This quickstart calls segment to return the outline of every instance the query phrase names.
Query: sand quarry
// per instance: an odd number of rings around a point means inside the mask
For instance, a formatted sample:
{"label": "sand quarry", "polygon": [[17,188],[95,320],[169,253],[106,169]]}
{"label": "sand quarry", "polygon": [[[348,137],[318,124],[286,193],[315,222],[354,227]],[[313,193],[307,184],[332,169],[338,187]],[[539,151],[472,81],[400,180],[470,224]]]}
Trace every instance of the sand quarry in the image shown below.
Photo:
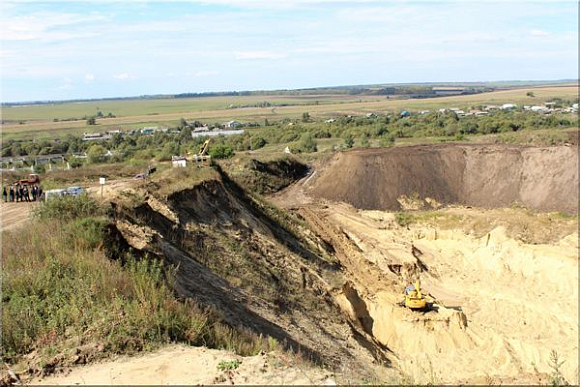
{"label": "sand quarry", "polygon": [[[421,383],[542,383],[552,371],[548,364],[551,350],[557,351],[564,363],[562,372],[569,383],[578,384],[578,242],[577,223],[544,243],[537,243],[543,238],[522,238],[526,225],[511,233],[498,220],[504,219],[507,225],[518,221],[525,209],[490,210],[519,203],[539,211],[578,211],[578,150],[574,147],[552,147],[546,148],[499,146],[425,146],[382,150],[359,150],[337,154],[317,165],[308,177],[273,198],[277,204],[293,209],[333,246],[352,279],[352,289],[343,289],[344,309],[364,322],[372,335],[394,352],[398,368],[412,380]],[[397,306],[403,285],[419,275],[424,288],[440,307],[439,312],[416,313]],[[444,219],[477,218],[489,232],[477,232],[452,221],[443,230],[434,222],[419,222],[401,228],[392,211],[402,209],[419,214],[437,214]],[[549,232],[540,225],[529,225],[539,234]]]}
{"label": "sand quarry", "polygon": [[[340,264],[341,286],[326,286],[340,313],[347,318],[373,348],[381,350],[392,372],[388,378],[379,375],[370,383],[526,384],[549,383],[551,373],[550,354],[553,349],[564,362],[560,371],[568,383],[578,384],[578,239],[577,224],[578,200],[578,149],[566,146],[541,148],[491,145],[426,145],[376,150],[358,150],[336,153],[314,164],[309,175],[268,199],[302,219],[306,228]],[[289,379],[280,380],[281,374],[261,371],[265,357],[245,358],[235,379],[225,374],[216,374],[216,361],[232,354],[207,350],[171,348],[156,353],[77,369],[65,376],[48,377],[44,383],[112,383],[227,383],[328,384],[346,382],[346,372],[304,371],[289,363],[285,367]],[[414,312],[400,306],[404,286],[418,276],[434,307],[429,312]],[[318,327],[313,325],[305,333],[291,322],[286,326],[281,316],[269,316],[269,306],[261,309],[248,303],[249,311],[274,322],[298,342]],[[173,366],[177,359],[197,358],[191,368],[207,374],[181,378]],[[270,233],[252,217],[239,212],[254,231],[254,241]],[[195,216],[196,212],[175,201],[172,210],[177,221],[186,213]],[[208,195],[222,209],[234,202],[219,203],[215,197],[225,187],[218,185]],[[312,335],[310,343],[314,349],[318,343],[339,354],[340,350]],[[216,208],[216,224],[230,224],[234,219],[222,219]],[[362,353],[355,344],[346,345],[354,354]],[[374,360],[375,367],[387,369]]]}

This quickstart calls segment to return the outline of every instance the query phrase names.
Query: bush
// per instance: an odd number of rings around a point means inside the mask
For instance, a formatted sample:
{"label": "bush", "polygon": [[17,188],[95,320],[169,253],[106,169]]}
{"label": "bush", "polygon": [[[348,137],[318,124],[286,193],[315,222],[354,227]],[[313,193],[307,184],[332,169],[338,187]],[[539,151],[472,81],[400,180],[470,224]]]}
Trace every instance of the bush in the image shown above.
{"label": "bush", "polygon": [[364,134],[363,134],[360,145],[360,147],[365,148],[366,148],[370,147],[370,143],[368,135]]}
{"label": "bush", "polygon": [[34,173],[39,174],[44,174],[46,171],[45,167],[41,165],[35,165],[34,168]]}
{"label": "bush", "polygon": [[400,212],[395,215],[395,219],[398,225],[402,227],[408,227],[414,220],[414,218],[412,214],[404,212]]}
{"label": "bush", "polygon": [[210,154],[212,158],[219,159],[224,159],[232,157],[234,154],[234,152],[231,146],[223,144],[218,144],[213,146],[212,146],[209,151],[209,155]]}
{"label": "bush", "polygon": [[107,153],[107,149],[104,146],[100,145],[93,145],[88,149],[87,154],[87,158],[90,163],[95,163],[104,162]]}
{"label": "bush", "polygon": [[293,147],[292,151],[293,153],[312,152],[316,152],[317,150],[317,143],[309,132],[305,132],[301,137],[300,141]]}
{"label": "bush", "polygon": [[76,157],[74,157],[69,160],[69,166],[74,169],[77,168],[81,167],[84,163],[84,160],[80,158]]}
{"label": "bush", "polygon": [[344,137],[344,146],[347,148],[352,148],[354,145],[354,140],[353,136],[349,133],[347,133]]}
{"label": "bush", "polygon": [[267,142],[263,137],[257,136],[259,137],[252,137],[251,142],[251,149],[254,150],[259,149],[263,147],[267,144]]}
{"label": "bush", "polygon": [[102,215],[104,212],[97,202],[86,194],[83,194],[75,196],[69,195],[55,198],[48,201],[42,202],[34,209],[34,216],[43,220],[54,219],[67,221],[76,219]]}
{"label": "bush", "polygon": [[390,147],[394,145],[395,141],[395,139],[393,135],[388,135],[381,137],[379,141],[379,146],[382,147]]}

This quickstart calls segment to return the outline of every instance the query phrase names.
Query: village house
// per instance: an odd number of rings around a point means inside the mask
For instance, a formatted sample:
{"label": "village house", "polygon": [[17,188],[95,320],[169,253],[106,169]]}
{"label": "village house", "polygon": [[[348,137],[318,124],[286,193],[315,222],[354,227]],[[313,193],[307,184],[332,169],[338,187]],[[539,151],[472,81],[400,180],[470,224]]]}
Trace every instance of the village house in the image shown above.
{"label": "village house", "polygon": [[111,139],[111,135],[106,134],[102,134],[98,132],[96,133],[84,133],[83,136],[82,141],[92,141],[103,140],[107,140]]}
{"label": "village house", "polygon": [[224,124],[225,129],[226,128],[235,128],[242,125],[242,124],[236,121],[230,121]]}
{"label": "village house", "polygon": [[517,108],[517,105],[509,103],[508,103],[501,105],[501,109],[505,110],[509,110]]}
{"label": "village house", "polygon": [[172,166],[175,167],[186,167],[187,165],[187,158],[184,156],[172,156]]}
{"label": "village house", "polygon": [[227,136],[235,135],[244,133],[244,129],[239,129],[223,130],[215,128],[216,129],[211,130],[206,126],[200,127],[193,129],[191,133],[192,138],[202,137],[204,136],[213,137],[222,135]]}

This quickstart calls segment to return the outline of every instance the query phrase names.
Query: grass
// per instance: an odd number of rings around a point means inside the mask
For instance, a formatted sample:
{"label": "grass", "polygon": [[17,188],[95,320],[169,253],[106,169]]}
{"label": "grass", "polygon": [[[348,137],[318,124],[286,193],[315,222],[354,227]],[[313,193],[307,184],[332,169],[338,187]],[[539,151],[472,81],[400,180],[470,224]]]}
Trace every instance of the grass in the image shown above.
{"label": "grass", "polygon": [[513,208],[491,209],[487,210],[467,209],[459,207],[450,207],[438,210],[433,210],[402,212],[395,214],[395,220],[400,226],[405,227],[415,224],[432,226],[441,229],[460,229],[477,237],[482,237],[498,226],[505,227],[508,236],[518,239],[526,243],[533,244],[554,243],[578,230],[578,214],[568,214],[556,212],[552,213],[537,212],[523,207],[514,206]]}
{"label": "grass", "polygon": [[97,205],[85,197],[57,200],[42,205],[33,226],[3,233],[2,254],[2,344],[4,360],[18,370],[31,370],[35,372],[49,372],[60,366],[119,354],[153,349],[163,344],[177,342],[232,350],[241,355],[254,355],[268,347],[268,340],[251,333],[234,329],[222,323],[215,313],[188,300],[178,300],[172,290],[175,271],[157,261],[145,259],[137,260],[130,256],[107,259],[105,252],[107,229],[109,222]]}
{"label": "grass", "polygon": [[241,364],[242,362],[239,360],[235,359],[228,361],[224,360],[220,361],[217,366],[218,370],[222,371],[233,370],[237,369]]}
{"label": "grass", "polygon": [[[3,139],[25,139],[62,136],[68,133],[77,133],[121,129],[128,130],[139,126],[158,125],[175,126],[182,117],[189,120],[197,119],[207,122],[223,122],[234,119],[244,122],[263,122],[265,118],[271,121],[287,118],[299,119],[304,112],[308,112],[312,118],[317,119],[349,114],[360,115],[370,112],[382,113],[399,111],[405,109],[413,111],[446,107],[466,108],[475,105],[512,103],[534,105],[543,103],[557,97],[568,99],[577,99],[577,86],[548,86],[507,90],[471,95],[418,99],[389,99],[385,97],[371,96],[320,95],[319,98],[291,96],[258,96],[210,97],[187,99],[165,99],[110,101],[99,101],[83,103],[66,103],[50,105],[34,105],[15,107],[3,107],[3,119],[7,122],[3,127]],[[118,117],[97,120],[97,125],[88,126],[85,120],[57,122],[53,122],[53,118],[72,118],[95,113],[99,109],[106,114],[110,111]],[[266,100],[274,104],[288,103],[294,106],[236,109],[228,109],[228,105],[246,105]],[[536,97],[526,97],[527,91],[533,91]],[[30,121],[20,125],[18,121]]]}
{"label": "grass", "polygon": [[219,174],[210,166],[198,166],[193,162],[189,162],[187,167],[177,168],[172,168],[158,172],[152,175],[151,181],[148,185],[150,190],[153,190],[155,194],[161,197],[167,197],[173,193],[192,188],[195,185],[203,181],[219,178]]}
{"label": "grass", "polygon": [[565,361],[561,361],[558,354],[556,350],[551,350],[550,355],[549,366],[552,370],[552,373],[550,375],[550,385],[554,387],[564,386],[568,384],[563,376],[561,371],[561,367]]}

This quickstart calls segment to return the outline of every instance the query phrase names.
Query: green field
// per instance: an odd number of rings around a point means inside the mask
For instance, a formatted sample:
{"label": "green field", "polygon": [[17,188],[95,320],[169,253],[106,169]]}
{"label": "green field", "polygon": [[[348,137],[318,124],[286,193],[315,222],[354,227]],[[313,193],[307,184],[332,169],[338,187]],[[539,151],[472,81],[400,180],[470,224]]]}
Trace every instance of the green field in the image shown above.
{"label": "green field", "polygon": [[[557,97],[570,101],[578,99],[578,87],[574,85],[560,86],[532,87],[469,95],[416,99],[390,98],[382,96],[323,95],[295,96],[283,95],[229,96],[174,99],[145,99],[64,103],[40,105],[6,106],[2,108],[3,126],[3,139],[57,138],[69,134],[76,134],[116,129],[129,130],[143,126],[175,126],[182,117],[188,120],[198,120],[210,123],[221,123],[234,119],[243,122],[255,122],[262,123],[265,119],[275,121],[287,118],[299,119],[304,112],[308,112],[315,120],[349,114],[360,115],[370,112],[381,113],[396,112],[404,109],[414,111],[426,109],[431,110],[444,107],[455,107],[465,109],[476,105],[510,103],[532,105],[541,104]],[[113,113],[117,118],[105,118],[97,120],[97,125],[88,125],[82,117],[86,115],[93,115],[100,110],[104,114]],[[248,106],[265,101],[273,105],[265,108],[254,107],[228,108],[230,106]],[[52,122],[56,118],[65,119],[74,117],[80,120]],[[526,95],[530,91],[534,93],[534,98]],[[292,106],[274,106],[285,104]]]}
{"label": "green field", "polygon": [[70,102],[46,104],[5,106],[2,113],[4,122],[35,121],[51,121],[55,119],[63,120],[74,118],[80,119],[85,116],[93,116],[99,111],[106,115],[110,112],[117,117],[151,115],[151,116],[175,113],[189,113],[210,110],[227,110],[231,104],[238,108],[246,106],[246,107],[268,101],[272,106],[292,105],[334,104],[343,102],[370,101],[377,101],[382,98],[377,96],[323,95],[301,96],[269,95],[250,96],[227,96],[188,98],[131,99],[82,102]]}

